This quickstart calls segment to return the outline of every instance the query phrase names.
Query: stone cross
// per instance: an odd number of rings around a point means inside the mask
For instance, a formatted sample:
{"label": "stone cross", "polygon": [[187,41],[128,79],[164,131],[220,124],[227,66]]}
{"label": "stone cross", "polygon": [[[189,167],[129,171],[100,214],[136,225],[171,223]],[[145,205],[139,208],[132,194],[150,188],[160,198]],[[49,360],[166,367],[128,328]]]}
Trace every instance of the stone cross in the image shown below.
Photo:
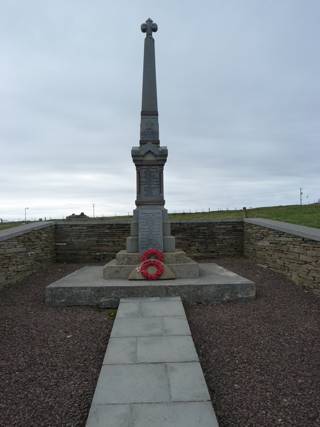
{"label": "stone cross", "polygon": [[148,18],[145,23],[144,22],[141,26],[141,31],[145,33],[146,33],[146,37],[152,37],[152,32],[156,32],[158,28],[156,23],[153,22],[151,18]]}

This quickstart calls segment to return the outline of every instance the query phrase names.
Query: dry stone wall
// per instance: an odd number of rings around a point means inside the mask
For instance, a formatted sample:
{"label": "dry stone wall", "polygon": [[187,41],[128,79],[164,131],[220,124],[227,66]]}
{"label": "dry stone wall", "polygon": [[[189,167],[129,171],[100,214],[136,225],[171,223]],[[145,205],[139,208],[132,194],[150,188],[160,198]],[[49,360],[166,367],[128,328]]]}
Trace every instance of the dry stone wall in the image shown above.
{"label": "dry stone wall", "polygon": [[223,220],[219,221],[211,221],[177,222],[171,223],[172,234],[176,239],[176,247],[185,251],[187,255],[195,259],[201,259],[222,256],[240,256],[243,252],[243,224],[242,220]]}
{"label": "dry stone wall", "polygon": [[42,269],[46,268],[48,264],[55,261],[55,247],[54,224],[46,223],[35,223],[4,230],[0,232],[0,288],[20,281],[31,274]]}
{"label": "dry stone wall", "polygon": [[[118,251],[126,248],[126,238],[130,233],[130,222],[82,221],[62,221],[56,223],[56,256],[58,262],[106,262],[112,259]],[[207,258],[219,256],[238,256],[242,254],[243,248],[243,222],[240,220],[213,221],[175,222],[171,224],[172,235],[176,237],[176,244],[177,248],[185,250],[188,255],[196,259]]]}
{"label": "dry stone wall", "polygon": [[60,221],[56,223],[56,256],[57,262],[84,263],[106,262],[111,260],[118,251],[125,249],[126,245],[126,238],[130,233],[130,222],[117,222],[95,221],[79,221],[81,220],[71,221]]}
{"label": "dry stone wall", "polygon": [[[320,294],[320,230],[276,221],[257,219],[240,220],[177,222],[171,223],[172,233],[176,239],[176,246],[184,250],[191,257],[197,260],[222,256],[239,256],[243,254],[258,263],[267,265],[272,269],[284,274],[298,284],[313,289]],[[106,262],[112,259],[117,252],[125,248],[126,240],[130,233],[130,223],[86,220],[72,220],[53,223],[36,223],[5,230],[0,232],[0,288],[17,282],[34,272],[44,268],[51,262],[95,263]]]}
{"label": "dry stone wall", "polygon": [[312,228],[289,224],[276,221],[252,219],[244,221],[244,255],[259,263],[267,265],[273,270],[282,273],[299,285],[313,289],[316,293],[320,293],[320,230]]}

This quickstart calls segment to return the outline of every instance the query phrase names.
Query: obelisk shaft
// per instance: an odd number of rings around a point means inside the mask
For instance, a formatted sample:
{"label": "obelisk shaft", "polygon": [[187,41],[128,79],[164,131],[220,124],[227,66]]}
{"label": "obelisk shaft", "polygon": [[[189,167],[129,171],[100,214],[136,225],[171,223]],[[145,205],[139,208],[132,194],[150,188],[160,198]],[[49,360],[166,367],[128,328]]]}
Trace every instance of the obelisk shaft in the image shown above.
{"label": "obelisk shaft", "polygon": [[158,114],[157,97],[156,76],[155,53],[155,43],[151,33],[157,31],[157,25],[149,18],[141,27],[142,31],[146,33],[144,44],[143,80],[142,91],[142,107],[141,114],[140,137],[140,143],[141,145],[149,143],[159,144],[159,133]]}
{"label": "obelisk shaft", "polygon": [[147,36],[144,41],[144,52],[143,75],[142,104],[141,116],[147,115],[158,115],[157,98],[156,77],[155,54],[154,40],[152,36]]}

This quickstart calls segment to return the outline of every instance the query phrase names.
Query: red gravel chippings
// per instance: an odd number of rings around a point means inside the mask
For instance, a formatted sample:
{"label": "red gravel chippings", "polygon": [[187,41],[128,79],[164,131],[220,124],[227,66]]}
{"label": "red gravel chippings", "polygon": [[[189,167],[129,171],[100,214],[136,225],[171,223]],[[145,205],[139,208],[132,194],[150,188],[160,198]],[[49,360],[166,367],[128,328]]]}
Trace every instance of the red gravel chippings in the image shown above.
{"label": "red gravel chippings", "polygon": [[25,426],[84,426],[88,413],[103,359],[113,321],[107,316],[107,311],[94,308],[80,307],[59,308],[46,306],[44,302],[44,289],[46,285],[81,267],[81,265],[68,265],[56,264],[49,267],[46,272],[34,274],[22,283],[0,291],[0,427]]}
{"label": "red gravel chippings", "polygon": [[257,297],[255,301],[205,305],[185,305],[192,333],[209,389],[220,427],[271,427],[275,426],[302,427],[320,427],[320,298],[296,285],[281,275],[273,272],[269,269],[255,264],[243,258],[226,258],[213,261],[231,270],[256,282],[257,290]]}

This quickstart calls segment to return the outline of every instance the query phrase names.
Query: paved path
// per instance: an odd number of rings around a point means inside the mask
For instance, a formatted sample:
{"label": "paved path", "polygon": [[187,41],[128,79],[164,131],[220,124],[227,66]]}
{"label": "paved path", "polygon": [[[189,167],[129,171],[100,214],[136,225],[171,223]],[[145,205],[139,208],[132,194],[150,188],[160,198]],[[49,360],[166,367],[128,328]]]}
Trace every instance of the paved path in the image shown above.
{"label": "paved path", "polygon": [[156,298],[145,298],[121,299],[95,392],[86,427],[214,427],[218,426],[202,371],[180,297]]}

